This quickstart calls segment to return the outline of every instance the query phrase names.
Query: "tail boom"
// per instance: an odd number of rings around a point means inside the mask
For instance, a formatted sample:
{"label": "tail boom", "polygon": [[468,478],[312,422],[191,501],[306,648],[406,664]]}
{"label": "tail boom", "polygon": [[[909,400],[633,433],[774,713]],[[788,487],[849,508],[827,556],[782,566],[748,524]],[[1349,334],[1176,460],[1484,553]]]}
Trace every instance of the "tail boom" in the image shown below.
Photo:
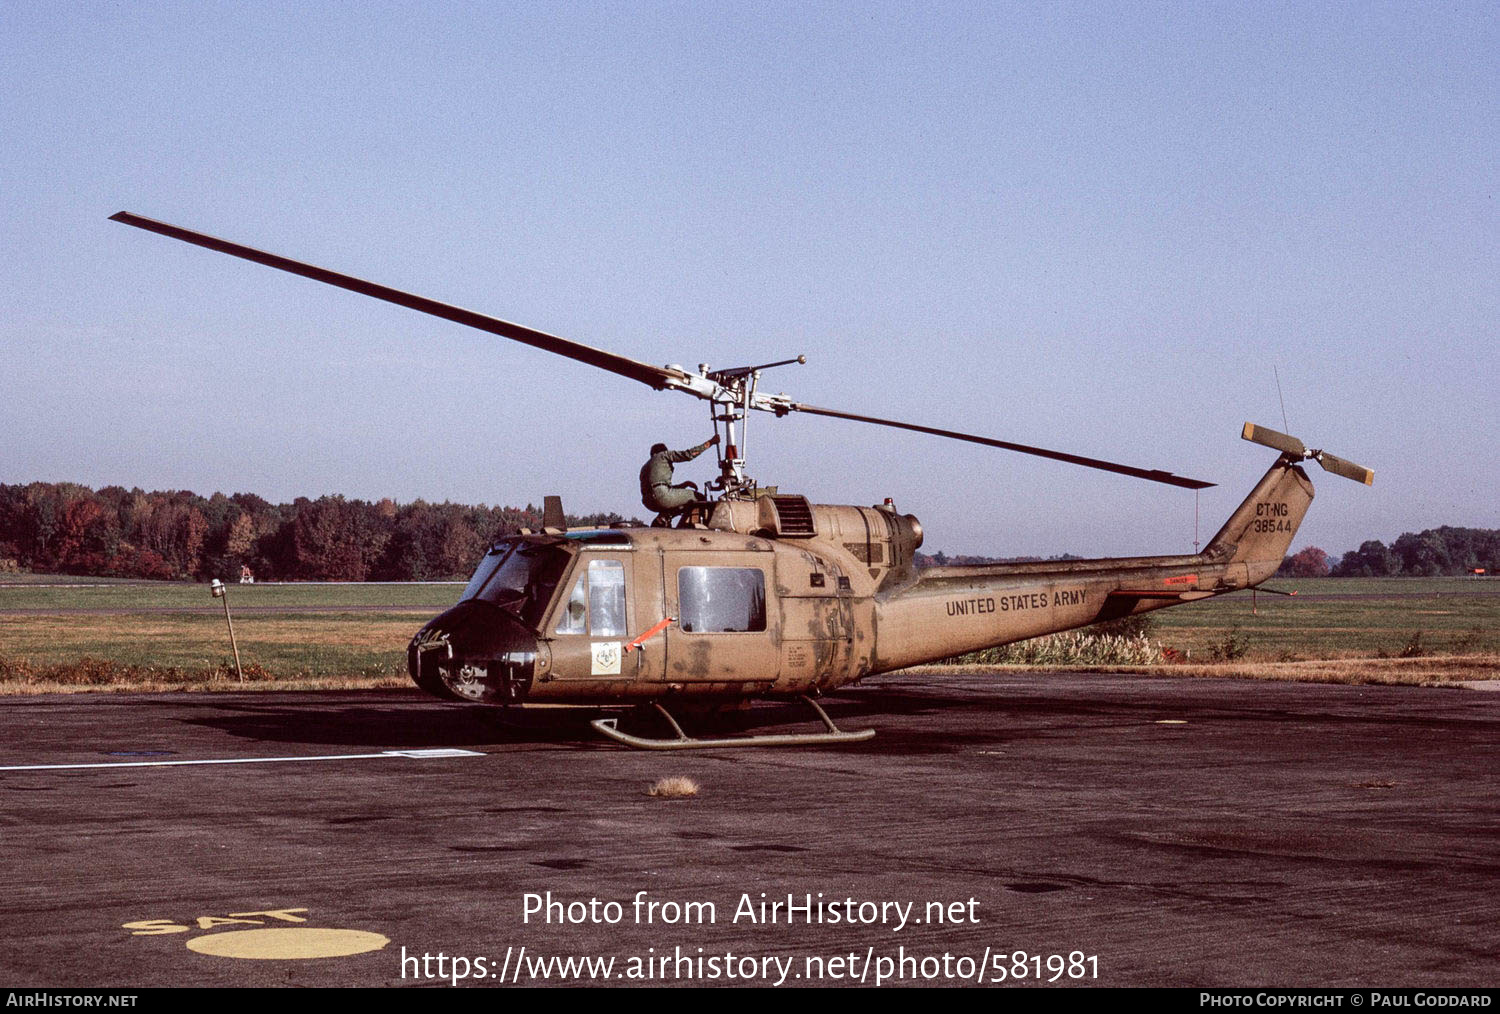
{"label": "tail boom", "polygon": [[911,581],[876,596],[877,634],[868,672],[887,671],[1256,586],[1275,574],[1313,498],[1313,485],[1291,454],[1282,454],[1201,553],[1187,555],[929,568],[916,574]]}

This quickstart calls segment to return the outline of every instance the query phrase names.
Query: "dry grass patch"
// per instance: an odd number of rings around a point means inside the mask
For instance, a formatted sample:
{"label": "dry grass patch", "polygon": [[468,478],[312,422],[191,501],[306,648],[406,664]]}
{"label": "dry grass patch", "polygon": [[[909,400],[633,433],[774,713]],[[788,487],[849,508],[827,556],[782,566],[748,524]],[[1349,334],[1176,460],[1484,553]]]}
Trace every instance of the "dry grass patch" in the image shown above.
{"label": "dry grass patch", "polygon": [[699,784],[691,778],[680,776],[672,776],[661,779],[649,786],[647,794],[654,797],[663,798],[684,798],[696,796],[700,789]]}
{"label": "dry grass patch", "polygon": [[[1348,658],[1295,661],[1274,661],[1243,660],[1208,664],[1191,663],[1136,666],[1068,666],[1066,671],[1108,674],[1127,674],[1197,678],[1232,678],[1359,685],[1451,686],[1462,682],[1500,679],[1500,654],[1395,658]],[[1061,668],[1056,666],[936,665],[919,667],[925,673],[948,671],[1044,671]]]}
{"label": "dry grass patch", "polygon": [[147,679],[131,684],[81,685],[74,683],[39,681],[28,684],[0,683],[0,697],[46,694],[125,693],[152,693],[191,692],[195,693],[311,691],[343,691],[389,689],[415,689],[409,679],[393,677],[294,677],[267,681],[247,682],[242,686],[232,674],[228,680],[167,682]]}
{"label": "dry grass patch", "polygon": [[379,688],[409,686],[403,667],[394,665],[332,673],[274,672],[252,661],[243,665],[243,684],[230,658],[194,666],[142,665],[89,656],[59,663],[37,662],[31,659],[0,656],[0,695],[102,691],[158,692],[257,689],[282,690]]}

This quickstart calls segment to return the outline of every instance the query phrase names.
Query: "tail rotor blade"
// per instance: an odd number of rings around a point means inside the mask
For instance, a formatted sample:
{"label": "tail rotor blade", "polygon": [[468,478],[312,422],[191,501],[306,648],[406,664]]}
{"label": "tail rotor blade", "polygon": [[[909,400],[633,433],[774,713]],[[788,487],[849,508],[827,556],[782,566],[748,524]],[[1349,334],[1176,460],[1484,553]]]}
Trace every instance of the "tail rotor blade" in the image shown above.
{"label": "tail rotor blade", "polygon": [[1368,485],[1373,485],[1373,471],[1324,451],[1307,449],[1301,439],[1261,426],[1245,422],[1241,438],[1272,448],[1299,460],[1309,458],[1316,459],[1325,471]]}
{"label": "tail rotor blade", "polygon": [[1317,452],[1314,456],[1325,471],[1368,485],[1373,485],[1373,471],[1369,469],[1326,452]]}
{"label": "tail rotor blade", "polygon": [[1307,450],[1304,444],[1297,438],[1265,427],[1246,422],[1242,431],[1242,438],[1280,451],[1298,458],[1306,458]]}

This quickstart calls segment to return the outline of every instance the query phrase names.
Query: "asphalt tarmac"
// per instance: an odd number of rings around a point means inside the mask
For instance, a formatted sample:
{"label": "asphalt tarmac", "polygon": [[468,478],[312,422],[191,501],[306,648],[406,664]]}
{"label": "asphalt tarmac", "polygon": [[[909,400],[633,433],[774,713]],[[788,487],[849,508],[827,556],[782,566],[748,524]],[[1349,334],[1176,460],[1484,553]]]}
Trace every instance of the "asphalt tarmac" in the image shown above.
{"label": "asphalt tarmac", "polygon": [[[967,674],[880,677],[830,698],[829,711],[846,728],[876,727],[877,738],[855,746],[648,754],[599,741],[575,711],[539,710],[506,717],[405,692],[90,695],[0,698],[0,984],[10,987],[509,984],[574,983],[808,984],[977,982],[1133,985],[1495,986],[1500,948],[1500,695],[1459,690],[1088,676]],[[648,796],[657,778],[682,775],[701,786],[691,799]],[[751,712],[754,731],[783,730],[799,713],[769,705]],[[613,965],[565,971],[553,959],[613,958]]]}

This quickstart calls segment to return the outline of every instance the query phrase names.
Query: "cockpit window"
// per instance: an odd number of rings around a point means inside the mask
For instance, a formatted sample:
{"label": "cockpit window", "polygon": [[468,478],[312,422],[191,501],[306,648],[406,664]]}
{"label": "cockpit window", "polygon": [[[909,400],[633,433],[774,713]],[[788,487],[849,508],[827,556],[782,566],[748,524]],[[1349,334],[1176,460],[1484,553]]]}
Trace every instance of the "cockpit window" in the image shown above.
{"label": "cockpit window", "polygon": [[577,579],[556,630],[557,634],[587,634],[587,574],[582,574]]}
{"label": "cockpit window", "polygon": [[460,597],[460,601],[468,600],[477,596],[479,592],[503,561],[505,557],[514,547],[510,544],[502,544],[493,547],[482,559]]}
{"label": "cockpit window", "polygon": [[516,541],[497,544],[482,560],[464,591],[462,600],[479,599],[490,602],[520,619],[529,626],[537,626],[550,601],[559,580],[570,559],[570,554],[559,546]]}

